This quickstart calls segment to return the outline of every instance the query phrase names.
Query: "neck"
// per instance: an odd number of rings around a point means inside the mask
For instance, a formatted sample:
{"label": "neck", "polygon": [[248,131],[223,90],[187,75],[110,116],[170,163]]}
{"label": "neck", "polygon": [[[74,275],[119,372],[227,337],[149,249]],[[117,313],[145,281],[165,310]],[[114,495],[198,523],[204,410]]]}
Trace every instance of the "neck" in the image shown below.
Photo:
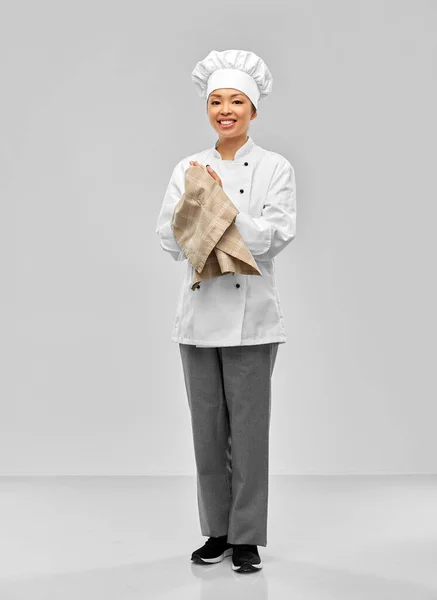
{"label": "neck", "polygon": [[221,155],[223,160],[234,160],[235,155],[239,148],[240,148],[247,142],[248,138],[247,132],[240,136],[231,138],[223,137],[219,137],[219,142],[216,147],[216,149]]}

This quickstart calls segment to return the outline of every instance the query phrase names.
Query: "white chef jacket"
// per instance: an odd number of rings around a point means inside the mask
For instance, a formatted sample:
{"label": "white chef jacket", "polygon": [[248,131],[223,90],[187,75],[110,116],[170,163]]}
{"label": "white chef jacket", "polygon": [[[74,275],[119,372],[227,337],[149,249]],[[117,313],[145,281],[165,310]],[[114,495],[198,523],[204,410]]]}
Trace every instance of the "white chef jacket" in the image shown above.
{"label": "white chef jacket", "polygon": [[[275,256],[285,248],[296,236],[296,190],[294,169],[287,159],[278,153],[264,149],[256,144],[250,136],[245,144],[238,149],[233,160],[223,160],[217,149],[218,140],[213,147],[186,157],[175,166],[168,185],[157,222],[156,232],[159,236],[162,249],[166,251],[177,261],[185,261],[185,272],[179,294],[171,338],[173,342],[195,345],[199,347],[214,347],[252,345],[274,342],[285,343],[287,339],[284,324],[284,319],[275,279]],[[234,274],[230,273],[202,281],[192,290],[193,267],[178,244],[171,228],[172,217],[176,205],[185,192],[185,172],[191,160],[210,165],[221,179],[223,189],[239,211],[235,223],[248,248],[256,261],[263,276]]]}

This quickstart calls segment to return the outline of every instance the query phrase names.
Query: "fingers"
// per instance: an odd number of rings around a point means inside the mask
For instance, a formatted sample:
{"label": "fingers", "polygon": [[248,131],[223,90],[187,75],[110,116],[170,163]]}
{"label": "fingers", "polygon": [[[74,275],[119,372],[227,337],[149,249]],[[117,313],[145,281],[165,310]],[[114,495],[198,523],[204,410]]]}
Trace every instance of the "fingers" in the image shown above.
{"label": "fingers", "polygon": [[220,178],[216,172],[209,166],[211,165],[207,165],[207,167],[206,167],[211,176],[222,186],[222,183]]}
{"label": "fingers", "polygon": [[[206,165],[206,169],[207,171],[217,182],[222,188],[222,183],[220,178],[217,174],[210,166],[211,165]],[[190,165],[194,166],[198,166],[201,167],[200,163],[197,161],[190,161]]]}
{"label": "fingers", "polygon": [[207,170],[213,179],[222,187],[222,182],[220,178],[216,172],[208,165],[206,166]]}
{"label": "fingers", "polygon": [[[197,161],[190,161],[190,164],[194,166],[201,166],[199,162]],[[213,172],[213,171],[209,165],[206,165],[206,169]]]}
{"label": "fingers", "polygon": [[[190,161],[190,164],[194,166],[203,166],[197,161]],[[207,170],[212,171],[211,167],[208,165],[206,165]]]}

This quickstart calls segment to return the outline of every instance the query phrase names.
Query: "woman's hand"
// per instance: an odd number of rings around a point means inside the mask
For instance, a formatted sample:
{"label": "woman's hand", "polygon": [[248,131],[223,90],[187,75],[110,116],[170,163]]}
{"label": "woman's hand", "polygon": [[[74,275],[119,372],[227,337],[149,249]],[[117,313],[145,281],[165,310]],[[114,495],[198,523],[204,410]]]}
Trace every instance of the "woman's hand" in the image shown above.
{"label": "woman's hand", "polygon": [[[222,182],[220,178],[214,170],[208,165],[206,167],[207,171],[211,176],[222,188],[223,190]],[[195,166],[202,166],[196,161],[190,161],[190,165]]]}

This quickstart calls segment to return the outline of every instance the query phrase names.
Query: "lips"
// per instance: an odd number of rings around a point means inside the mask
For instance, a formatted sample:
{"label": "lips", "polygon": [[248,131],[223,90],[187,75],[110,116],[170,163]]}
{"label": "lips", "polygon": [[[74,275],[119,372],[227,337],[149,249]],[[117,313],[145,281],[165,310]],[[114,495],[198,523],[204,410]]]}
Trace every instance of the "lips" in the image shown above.
{"label": "lips", "polygon": [[222,124],[219,120],[218,122],[221,128],[225,129],[226,128],[231,128],[235,124],[236,120],[230,120],[231,122],[227,124]]}

